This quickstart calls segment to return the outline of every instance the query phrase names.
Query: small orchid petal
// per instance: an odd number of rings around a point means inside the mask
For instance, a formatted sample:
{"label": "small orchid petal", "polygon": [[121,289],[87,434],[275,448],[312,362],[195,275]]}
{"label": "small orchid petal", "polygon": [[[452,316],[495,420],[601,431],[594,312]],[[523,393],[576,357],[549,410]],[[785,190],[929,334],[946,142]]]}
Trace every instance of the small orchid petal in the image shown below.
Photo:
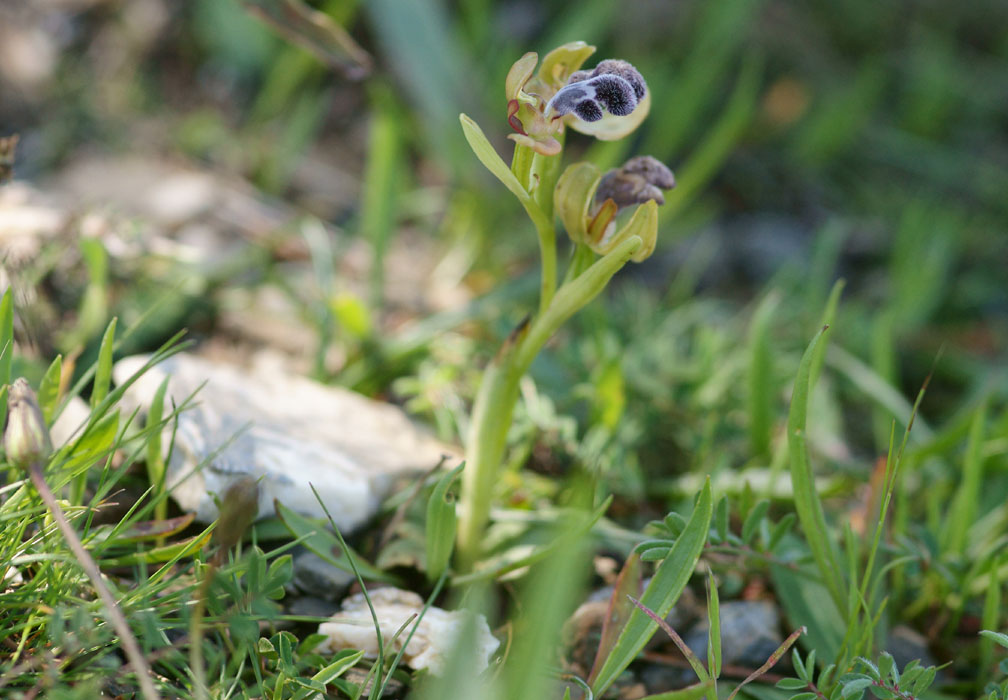
{"label": "small orchid petal", "polygon": [[525,134],[513,133],[506,137],[518,144],[526,146],[534,150],[535,152],[545,156],[554,156],[560,153],[562,146],[560,142],[555,138],[551,136],[546,138],[538,138]]}
{"label": "small orchid petal", "polygon": [[551,88],[551,93],[568,83],[572,74],[577,71],[587,58],[595,52],[597,48],[582,41],[575,41],[563,45],[549,52],[544,58],[537,77],[544,84]]}
{"label": "small orchid petal", "polygon": [[651,104],[650,93],[647,93],[628,116],[615,116],[611,114],[603,114],[602,118],[593,122],[588,122],[577,118],[572,114],[564,117],[564,122],[576,131],[605,141],[621,139],[634,131],[643,121],[649,113]]}
{"label": "small orchid petal", "polygon": [[505,80],[505,85],[506,97],[509,101],[518,99],[519,94],[533,74],[538,60],[538,54],[534,52],[528,52],[512,65]]}
{"label": "small orchid petal", "polygon": [[602,118],[602,109],[616,116],[627,116],[634,110],[638,103],[633,86],[627,80],[615,75],[604,74],[593,77],[587,80],[571,83],[559,90],[547,104],[545,110],[546,114],[556,114],[562,116],[572,112],[587,121],[596,121]]}
{"label": "small orchid petal", "polygon": [[554,192],[554,207],[570,238],[577,243],[588,243],[588,227],[593,216],[591,211],[595,193],[602,175],[598,167],[588,162],[580,162],[571,165],[564,171],[558,180]]}

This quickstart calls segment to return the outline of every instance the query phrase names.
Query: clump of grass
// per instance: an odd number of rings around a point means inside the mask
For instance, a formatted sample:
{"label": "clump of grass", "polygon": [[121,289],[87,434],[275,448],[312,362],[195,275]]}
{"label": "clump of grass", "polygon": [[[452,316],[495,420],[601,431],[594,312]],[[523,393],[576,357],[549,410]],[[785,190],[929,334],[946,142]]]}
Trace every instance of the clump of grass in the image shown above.
{"label": "clump of grass", "polygon": [[107,617],[119,636],[123,649],[136,677],[145,700],[156,700],[160,697],[154,687],[149,666],[115,598],[104,581],[97,565],[84,546],[45,479],[44,467],[52,453],[51,441],[37,399],[26,379],[20,377],[8,389],[8,424],[4,434],[4,448],[9,462],[26,473],[50,513],[77,561],[88,577],[102,602]]}

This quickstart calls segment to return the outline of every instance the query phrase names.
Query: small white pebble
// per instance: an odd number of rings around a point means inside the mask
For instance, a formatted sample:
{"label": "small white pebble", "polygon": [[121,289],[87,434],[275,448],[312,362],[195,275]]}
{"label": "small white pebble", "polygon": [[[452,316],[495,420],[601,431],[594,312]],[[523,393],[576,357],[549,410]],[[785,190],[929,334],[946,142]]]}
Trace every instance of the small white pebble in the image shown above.
{"label": "small white pebble", "polygon": [[[431,606],[426,612],[405,649],[402,660],[414,669],[427,669],[434,675],[442,674],[453,650],[454,643],[471,612],[461,611],[448,611]],[[377,658],[378,650],[374,622],[363,594],[356,594],[343,601],[342,610],[325,623],[320,624],[318,632],[329,637],[316,649],[323,653],[334,653],[345,648],[363,650],[368,658]],[[415,618],[392,644],[388,642],[411,616],[422,612],[423,600],[413,592],[389,587],[378,589],[370,593],[387,654],[397,654],[415,623]],[[490,658],[499,646],[499,641],[493,636],[484,617],[480,615],[476,618],[477,632],[476,649],[477,673],[488,668]]]}

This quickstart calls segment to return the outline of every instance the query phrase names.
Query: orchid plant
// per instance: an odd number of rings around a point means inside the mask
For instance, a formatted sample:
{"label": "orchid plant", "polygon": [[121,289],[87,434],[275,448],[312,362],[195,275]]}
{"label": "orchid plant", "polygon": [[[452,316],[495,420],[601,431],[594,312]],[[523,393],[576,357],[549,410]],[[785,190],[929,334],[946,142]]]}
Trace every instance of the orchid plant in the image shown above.
{"label": "orchid plant", "polygon": [[[539,64],[539,55],[530,51],[513,64],[506,78],[507,122],[514,132],[507,137],[515,143],[510,169],[497,154],[478,125],[465,114],[459,115],[464,135],[478,159],[520,202],[537,230],[541,261],[540,299],[537,313],[519,324],[486,369],[474,405],[466,446],[458,539],[460,566],[469,570],[478,559],[498,471],[506,452],[506,440],[519,392],[519,383],[542,348],[566,320],[600,294],[614,274],[630,261],[641,262],[655,250],[658,224],[658,205],[664,202],[662,191],[675,185],[671,170],[650,156],[632,158],[622,167],[604,174],[591,162],[578,162],[560,172],[565,132],[567,127],[602,140],[619,140],[637,129],[649,112],[651,99],[645,80],[631,64],[620,60],[603,60],[590,70],[581,69],[596,48],[583,42],[571,42],[548,53]],[[558,286],[555,217],[560,219],[574,246],[563,280]]]}

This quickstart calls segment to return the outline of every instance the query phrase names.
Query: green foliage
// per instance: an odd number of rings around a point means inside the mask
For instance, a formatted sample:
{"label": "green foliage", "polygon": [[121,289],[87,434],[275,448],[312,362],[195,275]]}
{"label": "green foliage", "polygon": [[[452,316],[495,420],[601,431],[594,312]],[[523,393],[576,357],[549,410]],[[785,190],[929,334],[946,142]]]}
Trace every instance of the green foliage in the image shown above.
{"label": "green foliage", "polygon": [[[640,603],[660,617],[665,617],[681,594],[694,568],[707,536],[712,513],[712,496],[709,480],[699,495],[692,513],[662,559],[652,579],[640,599]],[[592,684],[593,691],[600,694],[612,684],[615,679],[635,657],[655,632],[658,625],[640,610],[635,610],[631,614],[608,656],[593,675]]]}
{"label": "green foliage", "polygon": [[464,467],[464,464],[441,476],[428,499],[426,517],[426,573],[429,580],[433,581],[439,578],[447,567],[454,548],[457,524],[455,497],[450,493],[449,489]]}
{"label": "green foliage", "polygon": [[[4,105],[32,144],[23,173],[32,178],[104,144],[143,151],[152,117],[159,125],[158,155],[176,148],[214,172],[237,174],[313,213],[290,226],[266,215],[250,252],[210,271],[157,254],[135,266],[119,254],[151,233],[143,216],[111,235],[81,235],[89,213],[71,217],[27,265],[5,256],[0,317],[0,424],[6,413],[6,383],[28,376],[50,425],[76,396],[87,400],[90,416],[45,466],[71,520],[117,593],[168,697],[193,695],[185,638],[211,531],[172,514],[164,476],[177,406],[163,406],[164,384],[145,420],[124,409],[109,373],[115,356],[161,346],[152,363],[178,348],[178,327],[217,341],[236,287],[276,286],[316,336],[308,357],[314,375],[404,404],[451,443],[464,439],[481,368],[525,314],[540,310],[515,333],[514,364],[488,398],[515,407],[489,416],[500,430],[486,481],[486,523],[467,572],[454,555],[453,471],[394,494],[379,518],[348,546],[329,526],[278,508],[279,518],[260,524],[217,573],[199,644],[213,697],[376,697],[397,678],[408,695],[503,698],[552,692],[560,622],[584,594],[592,552],[625,562],[596,666],[610,680],[642,661],[639,644],[658,624],[626,598],[657,567],[642,603],[657,614],[688,585],[697,563],[709,572],[707,611],[712,637],[700,684],[651,698],[709,697],[718,690],[718,613],[745,586],[777,601],[789,626],[807,625],[785,692],[800,698],[897,697],[946,694],[1007,698],[1004,607],[1008,389],[1002,367],[1007,170],[1003,121],[1005,8],[996,4],[912,8],[853,2],[785,9],[755,0],[640,7],[593,0],[576,8],[465,0],[447,12],[438,2],[316,2],[311,5],[368,53],[342,53],[374,72],[357,84],[328,70],[316,45],[284,42],[244,10],[254,4],[278,17],[301,1],[181,4],[153,44],[144,38],[145,20],[122,8],[73,11],[74,36],[54,78],[33,87],[31,119]],[[500,87],[508,67],[500,58],[581,38],[639,66],[653,94],[652,115],[632,141],[591,142],[567,133],[564,149],[605,170],[639,149],[673,165],[680,183],[660,212],[656,258],[643,268],[617,273],[630,246],[603,264],[555,237],[551,183],[568,163],[518,151],[511,167],[498,155],[508,128]],[[91,589],[20,475],[3,463],[8,480],[0,490],[0,559],[23,576],[19,584],[0,570],[0,695],[72,698],[130,694],[134,684]],[[408,585],[444,607],[483,610],[508,643],[486,678],[473,678],[469,657],[453,658],[447,679],[411,678],[385,652],[376,663],[354,649],[322,656],[310,621],[284,616],[294,542],[373,583]],[[439,285],[478,297],[466,306],[424,296],[401,303],[395,261],[404,228],[445,256],[433,276]],[[897,625],[926,630],[930,650],[948,670],[896,665],[884,652]],[[356,284],[357,251],[322,221],[348,225],[370,257],[370,286]],[[234,223],[230,200],[215,204],[214,217]],[[518,631],[537,619],[549,628],[533,639]],[[528,264],[538,247],[545,265],[538,280]],[[773,689],[746,687],[742,693],[769,698]],[[813,328],[832,328],[807,346]]]}

